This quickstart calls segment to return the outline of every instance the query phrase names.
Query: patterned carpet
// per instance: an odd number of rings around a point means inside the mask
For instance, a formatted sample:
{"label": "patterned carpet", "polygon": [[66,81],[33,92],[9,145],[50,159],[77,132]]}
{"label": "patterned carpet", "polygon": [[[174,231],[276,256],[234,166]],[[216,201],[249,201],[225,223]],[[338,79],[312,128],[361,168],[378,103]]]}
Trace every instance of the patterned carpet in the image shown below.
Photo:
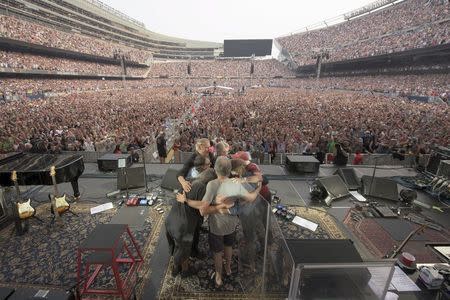
{"label": "patterned carpet", "polygon": [[[365,218],[356,221],[352,217],[352,211],[350,211],[344,220],[344,224],[353,232],[369,251],[376,257],[381,258],[392,251],[394,247],[400,245],[403,239],[396,238],[374,218]],[[414,255],[418,263],[433,263],[441,262],[433,251],[424,244],[434,242],[450,242],[450,235],[444,231],[440,232],[432,229],[427,228],[417,237],[410,240],[402,250]],[[421,226],[405,220],[411,228],[413,230]]]}
{"label": "patterned carpet", "polygon": [[[12,224],[0,231],[0,248],[2,252],[0,259],[0,286],[18,287],[53,288],[64,289],[76,284],[76,255],[77,249],[97,224],[108,223],[117,212],[116,208],[94,215],[90,215],[90,208],[95,205],[80,202],[75,204],[70,209],[78,215],[77,217],[67,212],[63,217],[64,225],[49,226],[50,216],[50,204],[43,204],[37,208],[37,214],[45,223],[41,223],[31,219],[29,232],[22,236],[15,236],[14,231],[14,225]],[[144,257],[144,262],[139,273],[139,277],[144,279],[141,285],[136,288],[138,296],[142,291],[143,284],[149,276],[150,271],[148,263],[154,251],[164,217],[152,209],[150,209],[142,230],[131,229]],[[112,278],[105,278],[96,284],[110,286],[114,283]]]}
{"label": "patterned carpet", "polygon": [[171,273],[174,260],[171,260],[162,282],[159,298],[164,299],[258,299],[282,299],[286,297],[288,292],[292,267],[289,261],[289,256],[282,238],[329,239],[343,239],[347,238],[339,228],[334,219],[322,210],[308,209],[301,207],[290,207],[296,214],[319,224],[319,228],[314,232],[300,227],[286,220],[273,217],[269,236],[268,249],[268,258],[266,268],[266,276],[265,288],[266,292],[263,296],[261,292],[263,266],[264,230],[257,230],[253,243],[246,241],[242,228],[239,226],[237,236],[238,242],[233,251],[232,276],[225,278],[223,287],[218,290],[215,289],[213,281],[210,277],[214,269],[212,256],[209,252],[206,232],[201,234],[199,247],[203,253],[208,255],[203,259],[191,259],[190,264],[194,274],[183,279],[180,275],[173,277]]}

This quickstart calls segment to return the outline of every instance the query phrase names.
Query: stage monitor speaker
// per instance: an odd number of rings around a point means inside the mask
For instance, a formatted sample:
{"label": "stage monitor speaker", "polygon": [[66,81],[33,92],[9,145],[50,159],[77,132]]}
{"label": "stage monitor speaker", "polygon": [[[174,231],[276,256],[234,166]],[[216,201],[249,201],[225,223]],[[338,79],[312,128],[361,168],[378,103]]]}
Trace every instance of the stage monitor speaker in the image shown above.
{"label": "stage monitor speaker", "polygon": [[349,191],[345,183],[340,176],[336,175],[316,179],[316,183],[326,191],[327,195],[324,201],[328,207],[331,203],[331,202],[337,199],[348,196],[350,195]]}
{"label": "stage monitor speaker", "polygon": [[365,175],[361,177],[362,185],[362,191],[363,195],[377,198],[387,200],[395,201],[399,201],[399,196],[397,184],[396,182],[390,179],[381,177],[373,177],[373,183],[372,180],[372,176]]}
{"label": "stage monitor speaker", "polygon": [[360,185],[360,180],[357,176],[355,171],[354,168],[340,168],[333,174],[335,175],[339,175],[343,181],[344,181],[347,186],[349,190],[357,190],[360,188],[361,184]]}
{"label": "stage monitor speaker", "polygon": [[437,176],[441,176],[450,179],[450,160],[441,160],[436,174]]}
{"label": "stage monitor speaker", "polygon": [[128,189],[138,188],[145,187],[145,179],[144,168],[142,167],[134,167],[130,168],[126,168],[126,179],[125,176],[125,172],[124,168],[122,168],[118,169],[117,176],[117,189],[123,190],[127,188],[127,182],[128,184]]}
{"label": "stage monitor speaker", "polygon": [[165,174],[162,181],[161,186],[162,188],[173,191],[176,190],[182,191],[181,190],[182,188],[177,178],[177,174],[179,171],[179,170],[171,168],[169,168]]}
{"label": "stage monitor speaker", "polygon": [[[310,269],[302,271],[300,289],[302,292],[302,299],[329,299],[331,295],[339,295],[340,299],[363,299],[367,292],[363,294],[359,288],[366,286],[371,278],[371,274],[366,267],[349,267],[346,268]],[[363,261],[352,241],[348,239],[286,239],[286,243],[294,260],[295,265],[324,264],[361,264]],[[374,296],[373,299],[378,299]]]}
{"label": "stage monitor speaker", "polygon": [[319,171],[320,163],[315,157],[308,155],[290,155],[286,156],[286,165],[288,169],[289,170],[293,172],[304,173],[316,173]]}
{"label": "stage monitor speaker", "polygon": [[435,152],[430,155],[426,168],[426,172],[430,173],[433,175],[437,175],[439,167],[440,167],[441,161],[450,160],[450,156],[445,153],[439,152]]}
{"label": "stage monitor speaker", "polygon": [[296,264],[325,263],[357,263],[363,261],[360,255],[354,245],[352,240],[348,239],[286,239],[287,245],[292,255],[293,259]]}
{"label": "stage monitor speaker", "polygon": [[118,160],[121,159],[125,159],[126,161],[126,167],[130,167],[133,163],[132,158],[130,154],[118,154],[108,153],[97,159],[97,161],[99,170],[105,172],[112,171],[116,171],[118,168]]}

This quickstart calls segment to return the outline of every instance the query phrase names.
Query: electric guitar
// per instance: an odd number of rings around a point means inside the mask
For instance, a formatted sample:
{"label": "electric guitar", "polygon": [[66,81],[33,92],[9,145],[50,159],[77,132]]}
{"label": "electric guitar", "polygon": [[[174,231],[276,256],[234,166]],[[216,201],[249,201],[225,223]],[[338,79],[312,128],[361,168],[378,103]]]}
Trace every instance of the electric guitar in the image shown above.
{"label": "electric guitar", "polygon": [[66,195],[59,196],[59,193],[57,188],[56,177],[56,173],[55,166],[50,167],[50,176],[51,176],[54,189],[54,195],[50,196],[52,205],[52,212],[58,212],[54,214],[56,219],[59,219],[60,215],[68,210],[69,210],[70,206],[68,202],[66,200]]}
{"label": "electric guitar", "polygon": [[17,178],[17,172],[13,170],[12,174],[11,179],[14,183],[14,184],[16,191],[17,202],[16,203],[17,207],[17,211],[14,211],[18,214],[18,218],[22,220],[27,219],[35,215],[35,209],[30,205],[31,199],[26,200],[28,201],[23,202],[20,195],[20,191]]}

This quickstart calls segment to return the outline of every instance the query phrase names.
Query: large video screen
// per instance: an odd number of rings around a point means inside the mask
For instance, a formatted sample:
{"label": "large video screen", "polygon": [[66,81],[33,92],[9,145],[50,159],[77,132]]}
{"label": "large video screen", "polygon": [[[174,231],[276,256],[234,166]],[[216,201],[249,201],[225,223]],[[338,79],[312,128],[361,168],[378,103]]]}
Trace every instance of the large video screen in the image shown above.
{"label": "large video screen", "polygon": [[224,40],[224,57],[249,57],[253,55],[258,56],[262,56],[271,55],[272,45],[272,39],[254,39],[250,40]]}

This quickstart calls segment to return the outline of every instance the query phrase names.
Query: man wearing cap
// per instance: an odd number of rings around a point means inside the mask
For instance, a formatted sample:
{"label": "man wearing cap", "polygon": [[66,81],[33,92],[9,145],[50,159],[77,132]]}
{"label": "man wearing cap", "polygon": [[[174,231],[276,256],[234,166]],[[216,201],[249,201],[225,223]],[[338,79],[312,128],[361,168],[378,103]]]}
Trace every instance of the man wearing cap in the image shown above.
{"label": "man wearing cap", "polygon": [[251,162],[249,152],[239,151],[231,156],[234,159],[242,159],[245,163],[245,169],[248,176],[243,178],[243,182],[254,183],[258,183],[256,182],[262,181],[262,186],[260,194],[266,201],[270,203],[271,199],[271,195],[268,186],[268,182],[262,175],[261,170],[257,164]]}
{"label": "man wearing cap", "polygon": [[262,185],[259,194],[268,202],[262,201],[256,201],[250,205],[243,206],[239,215],[245,240],[247,240],[245,254],[249,262],[250,269],[254,272],[256,262],[253,257],[256,257],[256,243],[258,239],[262,243],[265,236],[257,233],[262,233],[260,229],[266,227],[266,221],[265,217],[267,214],[267,209],[268,205],[271,201],[271,195],[268,186],[268,181],[263,178],[261,170],[258,165],[250,161],[250,157],[248,153],[243,151],[240,151],[231,156],[234,159],[240,159],[244,161],[246,173],[247,177],[242,177],[241,182],[246,182],[252,184],[262,182]]}

